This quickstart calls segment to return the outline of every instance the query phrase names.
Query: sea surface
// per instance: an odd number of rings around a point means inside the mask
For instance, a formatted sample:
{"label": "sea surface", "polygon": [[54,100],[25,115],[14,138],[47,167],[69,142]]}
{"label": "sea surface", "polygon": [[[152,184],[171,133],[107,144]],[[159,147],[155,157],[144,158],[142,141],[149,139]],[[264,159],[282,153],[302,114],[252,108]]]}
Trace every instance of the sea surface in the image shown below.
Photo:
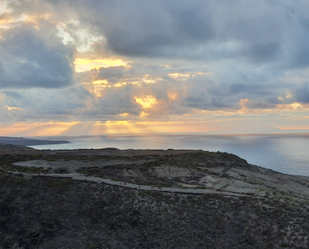
{"label": "sea surface", "polygon": [[55,140],[53,139],[66,140],[72,142],[69,144],[41,145],[32,147],[38,149],[49,149],[53,150],[62,149],[91,149],[111,147],[122,149],[201,149],[205,151],[219,151],[231,153],[239,156],[252,164],[275,170],[284,173],[298,175],[309,176],[309,132],[266,134],[202,134],[198,133],[184,134],[165,134],[143,135],[116,135],[94,136],[72,136],[68,137],[64,136],[52,137],[31,137],[33,138]]}

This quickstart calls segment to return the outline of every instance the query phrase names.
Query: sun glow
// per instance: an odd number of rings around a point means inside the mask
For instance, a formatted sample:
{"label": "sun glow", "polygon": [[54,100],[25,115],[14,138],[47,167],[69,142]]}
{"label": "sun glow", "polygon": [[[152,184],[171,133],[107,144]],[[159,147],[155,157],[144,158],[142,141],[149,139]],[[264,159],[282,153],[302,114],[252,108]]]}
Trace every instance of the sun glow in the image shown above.
{"label": "sun glow", "polygon": [[1,18],[0,21],[0,25],[10,24],[11,23],[15,22],[15,19],[11,17],[7,17],[9,18]]}
{"label": "sun glow", "polygon": [[120,82],[115,84],[111,83],[110,83],[106,80],[96,80],[92,82],[83,82],[80,84],[86,87],[95,97],[99,98],[103,96],[104,90],[104,89],[109,88],[119,88],[127,85],[129,83],[125,82]]}
{"label": "sun glow", "polygon": [[8,106],[9,105],[6,106],[9,111],[20,111],[23,109],[21,108]]}
{"label": "sun glow", "polygon": [[291,103],[293,104],[287,104],[277,105],[277,108],[280,109],[284,109],[292,111],[302,110],[305,107],[301,104],[296,102]]}
{"label": "sun glow", "polygon": [[75,122],[58,122],[36,123],[22,123],[11,125],[4,125],[0,126],[0,135],[9,136],[46,136],[47,133],[49,136],[53,136],[65,134],[69,134],[69,130],[73,128],[75,126],[79,124],[81,124],[81,122],[77,122],[73,121]]}
{"label": "sun glow", "polygon": [[209,72],[205,73],[207,72],[199,72],[195,73],[191,76],[194,77],[201,75],[206,75],[211,74]]}
{"label": "sun glow", "polygon": [[124,61],[121,59],[92,59],[76,58],[74,62],[76,72],[84,72],[89,71],[95,69],[113,67],[117,67],[121,66],[125,67],[129,67],[128,64],[129,62]]}
{"label": "sun glow", "polygon": [[190,77],[190,74],[188,73],[184,74],[180,73],[170,73],[167,75],[171,78],[176,79],[186,79]]}
{"label": "sun glow", "polygon": [[149,114],[145,112],[141,112],[140,115],[140,117],[145,117],[149,115]]}
{"label": "sun glow", "polygon": [[121,87],[127,85],[127,83],[125,82],[120,82],[115,84],[114,83],[114,87]]}
{"label": "sun glow", "polygon": [[39,19],[42,19],[47,20],[51,18],[51,17],[55,15],[54,13],[45,13],[47,14],[37,15],[26,15],[24,18],[24,22],[35,23],[37,23]]}
{"label": "sun glow", "polygon": [[142,81],[146,84],[153,84],[159,82],[157,81],[162,81],[162,79],[160,78],[155,78],[155,79],[150,77],[149,74],[147,74],[143,76]]}
{"label": "sun glow", "polygon": [[297,102],[291,104],[291,105],[294,110],[298,108],[304,107],[299,103],[295,103]]}
{"label": "sun glow", "polygon": [[95,85],[107,85],[108,83],[108,81],[106,80],[98,80],[91,82]]}
{"label": "sun glow", "polygon": [[157,104],[157,99],[154,97],[150,95],[148,95],[146,96],[141,98],[137,97],[134,97],[134,98],[136,102],[137,103],[143,107],[141,108],[147,109],[151,107],[156,104]]}

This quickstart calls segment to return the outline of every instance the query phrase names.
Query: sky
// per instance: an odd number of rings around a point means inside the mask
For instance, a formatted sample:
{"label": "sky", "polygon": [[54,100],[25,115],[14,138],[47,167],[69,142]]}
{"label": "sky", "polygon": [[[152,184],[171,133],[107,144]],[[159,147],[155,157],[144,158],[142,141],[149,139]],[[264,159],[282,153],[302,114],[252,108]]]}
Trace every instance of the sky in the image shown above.
{"label": "sky", "polygon": [[275,132],[289,130],[309,130],[309,0],[263,0],[257,1],[237,0],[158,0],[154,1],[132,0],[0,0],[0,135],[20,136],[125,134],[130,133],[201,132]]}

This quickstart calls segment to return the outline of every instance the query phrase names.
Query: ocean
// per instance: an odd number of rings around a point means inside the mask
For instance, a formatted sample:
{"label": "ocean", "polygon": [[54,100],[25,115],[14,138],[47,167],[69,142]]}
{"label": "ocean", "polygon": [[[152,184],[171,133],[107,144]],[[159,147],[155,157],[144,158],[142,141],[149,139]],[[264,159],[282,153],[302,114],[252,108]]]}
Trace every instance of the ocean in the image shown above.
{"label": "ocean", "polygon": [[219,151],[231,153],[237,155],[246,160],[250,163],[284,173],[298,175],[309,176],[309,132],[295,132],[293,133],[259,134],[206,134],[202,133],[180,134],[124,135],[83,136],[72,136],[68,137],[64,136],[52,137],[31,137],[36,139],[63,140],[67,140],[71,142],[70,144],[41,145],[32,147],[38,149],[49,149],[53,150],[62,149],[92,149],[111,147],[122,149],[201,149],[205,151]]}

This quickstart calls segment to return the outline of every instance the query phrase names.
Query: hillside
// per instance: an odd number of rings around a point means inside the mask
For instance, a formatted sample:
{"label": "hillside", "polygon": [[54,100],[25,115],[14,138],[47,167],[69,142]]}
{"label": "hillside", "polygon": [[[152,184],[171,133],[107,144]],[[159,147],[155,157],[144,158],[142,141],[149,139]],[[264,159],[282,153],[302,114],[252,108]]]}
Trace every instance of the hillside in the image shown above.
{"label": "hillside", "polygon": [[33,150],[22,150],[0,151],[1,174],[0,201],[0,248],[229,248],[308,248],[307,235],[309,231],[309,178],[305,177],[286,175],[249,164],[243,159],[229,153],[183,150],[122,150],[108,148],[99,150],[41,151]]}

